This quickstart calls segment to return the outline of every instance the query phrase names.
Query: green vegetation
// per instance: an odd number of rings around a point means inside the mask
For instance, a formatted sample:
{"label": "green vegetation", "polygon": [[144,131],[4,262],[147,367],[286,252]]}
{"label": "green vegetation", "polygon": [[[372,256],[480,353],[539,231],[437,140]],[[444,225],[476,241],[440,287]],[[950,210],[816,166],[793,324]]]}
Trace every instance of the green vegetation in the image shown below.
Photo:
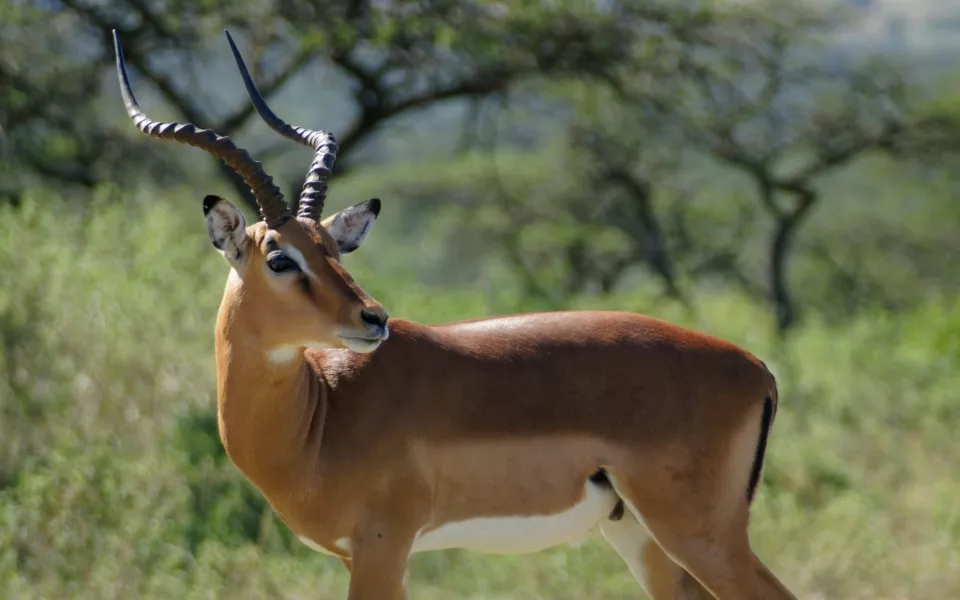
{"label": "green vegetation", "polygon": [[[313,553],[295,540],[225,457],[216,434],[212,327],[227,268],[210,246],[193,188],[131,194],[106,186],[90,204],[69,203],[48,192],[29,194],[19,207],[0,210],[0,502],[0,598],[336,598],[345,596],[347,574],[337,560]],[[960,301],[947,297],[918,300],[897,314],[868,308],[846,321],[810,318],[785,341],[776,341],[771,314],[759,303],[727,291],[700,289],[692,312],[642,286],[602,297],[582,296],[568,302],[571,307],[603,307],[641,311],[692,326],[745,345],[768,361],[781,382],[782,402],[771,444],[765,483],[755,505],[752,535],[759,553],[804,598],[954,598],[960,596],[960,450],[950,440],[960,418]],[[580,548],[564,547],[529,556],[497,557],[457,551],[417,555],[411,562],[410,588],[414,599],[561,598],[584,600],[640,597],[631,576],[599,535]],[[442,209],[428,220],[401,201],[386,205],[378,230],[348,264],[360,282],[398,316],[432,322],[532,309],[508,283],[446,288],[418,283],[431,277],[416,268],[421,257],[442,254],[428,233],[451,221]],[[373,183],[361,174],[336,186],[336,198],[351,197]]]}
{"label": "green vegetation", "polygon": [[[950,439],[960,423],[960,217],[956,161],[960,128],[955,74],[912,56],[873,56],[835,39],[852,23],[819,3],[532,0],[293,0],[282,3],[103,1],[0,2],[0,599],[343,598],[349,578],[339,561],[316,554],[296,540],[226,457],[216,431],[213,326],[228,267],[211,247],[198,203],[205,193],[219,193],[250,209],[250,193],[235,175],[201,152],[143,138],[122,112],[112,71],[111,30],[119,33],[138,97],[149,115],[209,127],[247,147],[287,192],[299,189],[309,153],[269,132],[248,104],[221,32],[230,27],[273,109],[296,124],[335,131],[340,147],[328,210],[380,196],[385,208],[372,237],[345,262],[357,280],[395,316],[434,323],[505,313],[596,307],[648,313],[729,339],[760,355],[779,377],[781,402],[751,529],[756,551],[801,598],[888,600],[960,598],[960,449]],[[527,599],[612,600],[641,597],[632,576],[598,535],[584,545],[525,556],[496,557],[457,551],[417,555],[411,560],[410,600]]]}

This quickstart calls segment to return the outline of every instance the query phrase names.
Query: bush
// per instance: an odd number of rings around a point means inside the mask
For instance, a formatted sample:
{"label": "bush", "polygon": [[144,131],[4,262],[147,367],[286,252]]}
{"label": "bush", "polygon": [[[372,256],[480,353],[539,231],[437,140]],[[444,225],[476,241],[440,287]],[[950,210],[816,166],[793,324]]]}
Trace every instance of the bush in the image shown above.
{"label": "bush", "polygon": [[[344,597],[348,577],[338,561],[307,551],[277,520],[263,499],[226,458],[216,432],[212,326],[227,270],[220,257],[210,248],[198,207],[146,196],[112,203],[113,190],[105,188],[93,205],[79,208],[50,195],[28,197],[19,209],[4,208],[0,220],[0,416],[0,598],[259,598]],[[759,553],[801,597],[856,598],[950,598],[960,596],[960,482],[960,452],[951,437],[960,420],[960,301],[936,298],[902,313],[869,312],[843,323],[810,321],[784,344],[772,337],[768,312],[759,304],[727,291],[697,290],[692,312],[661,300],[643,287],[602,298],[574,298],[570,308],[613,308],[646,312],[727,338],[756,352],[777,373],[782,403],[770,441],[765,480],[755,504],[752,535]],[[522,557],[496,557],[456,551],[418,555],[412,559],[411,587],[415,598],[636,598],[636,585],[616,555],[598,538],[578,549],[561,548]],[[445,288],[410,285],[417,272],[397,270],[395,260],[380,262],[375,248],[405,243],[406,231],[386,227],[373,234],[384,238],[346,259],[357,280],[398,316],[432,322],[536,308],[513,289]]]}

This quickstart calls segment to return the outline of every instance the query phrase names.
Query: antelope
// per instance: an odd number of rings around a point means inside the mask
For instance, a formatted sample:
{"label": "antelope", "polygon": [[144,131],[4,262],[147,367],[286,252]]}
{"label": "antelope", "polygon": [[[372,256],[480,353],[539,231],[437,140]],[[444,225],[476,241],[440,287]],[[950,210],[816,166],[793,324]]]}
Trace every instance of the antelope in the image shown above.
{"label": "antelope", "polygon": [[117,70],[124,106],[137,127],[147,135],[196,146],[223,161],[242,177],[256,199],[261,219],[248,226],[242,212],[227,200],[208,194],[202,203],[210,239],[230,267],[215,327],[219,434],[231,461],[267,500],[281,520],[309,547],[340,558],[350,573],[348,600],[405,600],[405,572],[411,553],[456,548],[499,554],[528,553],[583,539],[598,528],[654,600],[713,597],[722,600],[795,599],[754,553],[747,536],[750,505],[760,482],[765,450],[778,403],[775,378],[759,359],[731,343],[647,316],[623,312],[568,311],[493,317],[432,326],[392,317],[354,281],[340,261],[367,238],[382,208],[375,198],[321,218],[337,145],[332,134],[289,125],[272,112],[258,91],[230,34],[226,34],[249,96],[260,116],[278,133],[315,150],[295,215],[260,163],[226,137],[190,124],[155,122],[142,112],[131,90],[118,37],[114,31]]}

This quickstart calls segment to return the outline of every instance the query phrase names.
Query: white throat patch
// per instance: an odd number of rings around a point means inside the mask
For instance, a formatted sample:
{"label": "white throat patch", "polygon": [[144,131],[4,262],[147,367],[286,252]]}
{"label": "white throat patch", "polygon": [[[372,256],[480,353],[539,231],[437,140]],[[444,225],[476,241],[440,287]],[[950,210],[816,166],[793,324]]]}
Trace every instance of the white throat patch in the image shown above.
{"label": "white throat patch", "polygon": [[296,358],[298,354],[298,348],[291,346],[281,346],[268,350],[267,354],[271,362],[279,364],[290,362]]}
{"label": "white throat patch", "polygon": [[267,351],[267,355],[271,362],[278,364],[287,363],[301,355],[303,349],[332,349],[336,347],[327,344],[318,342],[305,342],[301,344],[277,346]]}

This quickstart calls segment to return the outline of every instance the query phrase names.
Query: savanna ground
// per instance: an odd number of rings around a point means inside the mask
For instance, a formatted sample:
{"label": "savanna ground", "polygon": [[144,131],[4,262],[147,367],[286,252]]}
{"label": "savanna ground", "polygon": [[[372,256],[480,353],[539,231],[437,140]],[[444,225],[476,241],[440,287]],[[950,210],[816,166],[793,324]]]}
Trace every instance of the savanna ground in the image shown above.
{"label": "savanna ground", "polygon": [[[348,576],[337,560],[312,553],[295,540],[227,460],[216,435],[213,324],[227,269],[209,245],[195,190],[186,188],[157,193],[104,186],[90,204],[68,204],[51,192],[29,196],[19,208],[5,208],[0,216],[0,353],[0,598],[344,598]],[[601,307],[640,311],[691,326],[742,344],[765,359],[778,376],[782,400],[769,450],[765,480],[753,512],[752,538],[760,555],[803,598],[898,599],[960,598],[960,454],[953,435],[960,418],[958,363],[960,359],[960,300],[935,295],[897,312],[867,310],[850,319],[828,320],[812,315],[783,342],[776,337],[767,307],[731,291],[697,289],[692,311],[639,287],[607,296],[575,298],[571,308]],[[622,599],[642,597],[626,568],[598,534],[582,547],[562,547],[534,555],[497,557],[457,551],[417,555],[411,560],[409,584],[414,599]],[[346,263],[360,283],[399,317],[435,322],[540,308],[506,286],[428,286],[416,283],[413,266],[429,249],[422,236],[409,237],[403,204],[386,204],[378,230]],[[371,184],[361,176],[342,184],[349,194]]]}

